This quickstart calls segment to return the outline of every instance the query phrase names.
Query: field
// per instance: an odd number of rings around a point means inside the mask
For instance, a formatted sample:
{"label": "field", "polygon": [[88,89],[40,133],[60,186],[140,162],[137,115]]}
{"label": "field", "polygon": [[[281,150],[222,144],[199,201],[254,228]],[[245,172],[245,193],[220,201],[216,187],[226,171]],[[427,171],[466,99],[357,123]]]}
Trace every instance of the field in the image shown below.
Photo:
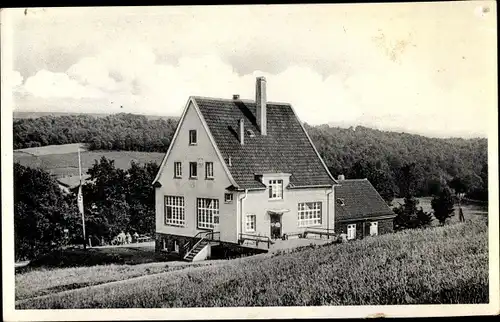
{"label": "field", "polygon": [[[14,162],[19,162],[22,166],[37,167],[46,170],[57,177],[72,176],[78,175],[78,157],[77,148],[78,144],[67,144],[69,145],[52,146],[24,149],[14,151]],[[164,153],[130,151],[83,151],[81,154],[82,170],[84,173],[97,161],[103,156],[109,159],[115,160],[115,167],[123,169],[128,169],[132,160],[141,164],[152,161],[160,164],[163,157]]]}
{"label": "field", "polygon": [[[488,211],[487,205],[474,204],[468,203],[470,204],[463,203],[462,208],[464,215],[465,219],[474,219],[479,216],[486,216]],[[419,202],[417,208],[422,207],[423,211],[428,212],[432,212],[431,202],[432,198],[430,197],[424,197],[422,198],[418,198]],[[458,207],[459,206],[455,205],[454,216],[447,220],[447,223],[455,223],[459,222],[458,211]],[[404,204],[403,198],[395,198],[392,204],[393,207],[398,205],[398,203]],[[433,217],[432,226],[438,226],[440,222]]]}
{"label": "field", "polygon": [[[259,255],[240,259],[223,261],[216,265],[176,270],[110,284],[102,284],[16,303],[16,309],[111,308],[211,307],[257,306],[366,305],[488,303],[488,250],[487,243],[488,231],[486,218],[478,215],[474,220],[433,228],[400,232],[347,243],[302,248],[283,253]],[[67,278],[71,271],[55,270],[43,273],[46,280],[59,277],[69,283],[92,282],[93,278],[86,270],[96,269],[88,267],[79,272],[80,277]],[[109,269],[108,276],[120,275],[118,267],[97,269]],[[23,277],[19,275],[16,279],[16,287],[22,289]],[[125,266],[123,275],[139,273],[141,267],[134,272]],[[104,276],[95,271],[94,276]]]}

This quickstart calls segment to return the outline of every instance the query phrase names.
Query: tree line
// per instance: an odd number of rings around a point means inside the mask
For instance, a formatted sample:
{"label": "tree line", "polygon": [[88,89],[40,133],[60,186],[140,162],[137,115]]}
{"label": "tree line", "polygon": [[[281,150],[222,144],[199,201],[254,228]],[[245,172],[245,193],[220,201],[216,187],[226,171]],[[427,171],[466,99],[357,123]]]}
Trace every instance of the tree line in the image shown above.
{"label": "tree line", "polygon": [[[483,138],[471,139],[452,138],[448,139],[431,138],[412,134],[383,131],[362,127],[344,129],[326,125],[312,126],[304,124],[313,142],[333,175],[344,174],[348,178],[368,178],[388,201],[393,196],[404,196],[401,185],[401,170],[405,164],[415,164],[415,196],[431,196],[453,180],[455,185],[464,186],[468,197],[473,199],[486,200],[487,174],[487,140]],[[151,152],[166,152],[173,136],[178,120],[174,118],[162,119],[150,119],[142,115],[120,113],[102,117],[87,115],[42,116],[37,118],[14,120],[14,148],[21,148],[70,143],[87,143],[90,150],[129,150]]]}
{"label": "tree line", "polygon": [[89,115],[82,115],[44,116],[36,118],[15,119],[13,123],[13,145],[15,149],[74,143],[86,143],[89,150],[117,150],[153,152],[163,152],[167,150],[178,122],[176,118],[168,118],[150,119],[143,115],[137,115],[125,113],[121,113],[100,117]]}
{"label": "tree line", "polygon": [[[132,162],[128,170],[116,168],[113,161],[103,157],[88,170],[89,178],[83,186],[84,206],[86,235],[94,245],[108,243],[121,231],[142,234],[154,234],[155,216],[154,189],[151,184],[158,170],[158,165],[153,162],[142,165]],[[53,176],[41,169],[27,167],[14,163],[14,212],[15,234],[15,260],[31,259],[66,245],[83,244],[82,221],[77,205],[77,187],[68,193],[61,188]]]}
{"label": "tree line", "polygon": [[[306,124],[306,128],[311,138],[333,175],[343,174],[348,178],[368,178],[385,199],[389,201],[394,197],[405,197],[407,193],[406,189],[411,189],[414,196],[434,196],[447,186],[464,191],[469,198],[487,201],[488,188],[487,139],[482,138],[470,139],[454,138],[440,139],[405,133],[383,131],[362,127],[344,129],[325,125],[317,126],[310,126]],[[410,179],[411,187],[404,181]],[[411,166],[411,180],[408,174]]]}

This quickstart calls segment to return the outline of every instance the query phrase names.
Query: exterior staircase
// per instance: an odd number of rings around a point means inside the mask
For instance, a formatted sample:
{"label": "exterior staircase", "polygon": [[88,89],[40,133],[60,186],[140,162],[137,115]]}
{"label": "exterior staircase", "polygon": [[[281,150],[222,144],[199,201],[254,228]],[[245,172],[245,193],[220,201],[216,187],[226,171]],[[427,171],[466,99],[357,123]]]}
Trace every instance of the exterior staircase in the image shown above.
{"label": "exterior staircase", "polygon": [[196,243],[192,249],[188,251],[188,252],[183,259],[189,262],[193,262],[195,259],[196,255],[198,255],[203,249],[209,245],[209,241],[205,239],[201,239],[198,243]]}
{"label": "exterior staircase", "polygon": [[207,259],[211,254],[211,246],[214,245],[219,244],[220,240],[220,232],[207,231],[209,232],[201,232],[194,236],[193,240],[189,242],[184,245],[182,253],[184,253],[183,259],[190,262]]}

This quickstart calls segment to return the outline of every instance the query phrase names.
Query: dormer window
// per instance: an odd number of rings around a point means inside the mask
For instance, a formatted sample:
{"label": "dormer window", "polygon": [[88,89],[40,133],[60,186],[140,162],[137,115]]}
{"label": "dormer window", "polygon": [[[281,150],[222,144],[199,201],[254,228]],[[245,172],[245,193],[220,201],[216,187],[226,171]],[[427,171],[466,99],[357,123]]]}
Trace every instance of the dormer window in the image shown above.
{"label": "dormer window", "polygon": [[269,199],[274,200],[278,200],[283,199],[283,180],[279,179],[281,180],[269,180]]}
{"label": "dormer window", "polygon": [[189,133],[189,145],[197,145],[197,131],[195,130],[190,130]]}

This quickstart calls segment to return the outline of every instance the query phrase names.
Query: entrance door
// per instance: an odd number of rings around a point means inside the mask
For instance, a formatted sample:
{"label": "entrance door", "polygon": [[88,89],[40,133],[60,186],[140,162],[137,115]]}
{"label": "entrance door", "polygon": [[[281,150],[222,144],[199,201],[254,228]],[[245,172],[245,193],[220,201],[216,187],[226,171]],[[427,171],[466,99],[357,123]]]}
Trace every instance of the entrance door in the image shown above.
{"label": "entrance door", "polygon": [[281,238],[282,233],[281,216],[278,214],[270,214],[270,225],[271,239],[277,239]]}
{"label": "entrance door", "polygon": [[355,239],[356,237],[356,224],[351,224],[347,225],[347,239]]}

